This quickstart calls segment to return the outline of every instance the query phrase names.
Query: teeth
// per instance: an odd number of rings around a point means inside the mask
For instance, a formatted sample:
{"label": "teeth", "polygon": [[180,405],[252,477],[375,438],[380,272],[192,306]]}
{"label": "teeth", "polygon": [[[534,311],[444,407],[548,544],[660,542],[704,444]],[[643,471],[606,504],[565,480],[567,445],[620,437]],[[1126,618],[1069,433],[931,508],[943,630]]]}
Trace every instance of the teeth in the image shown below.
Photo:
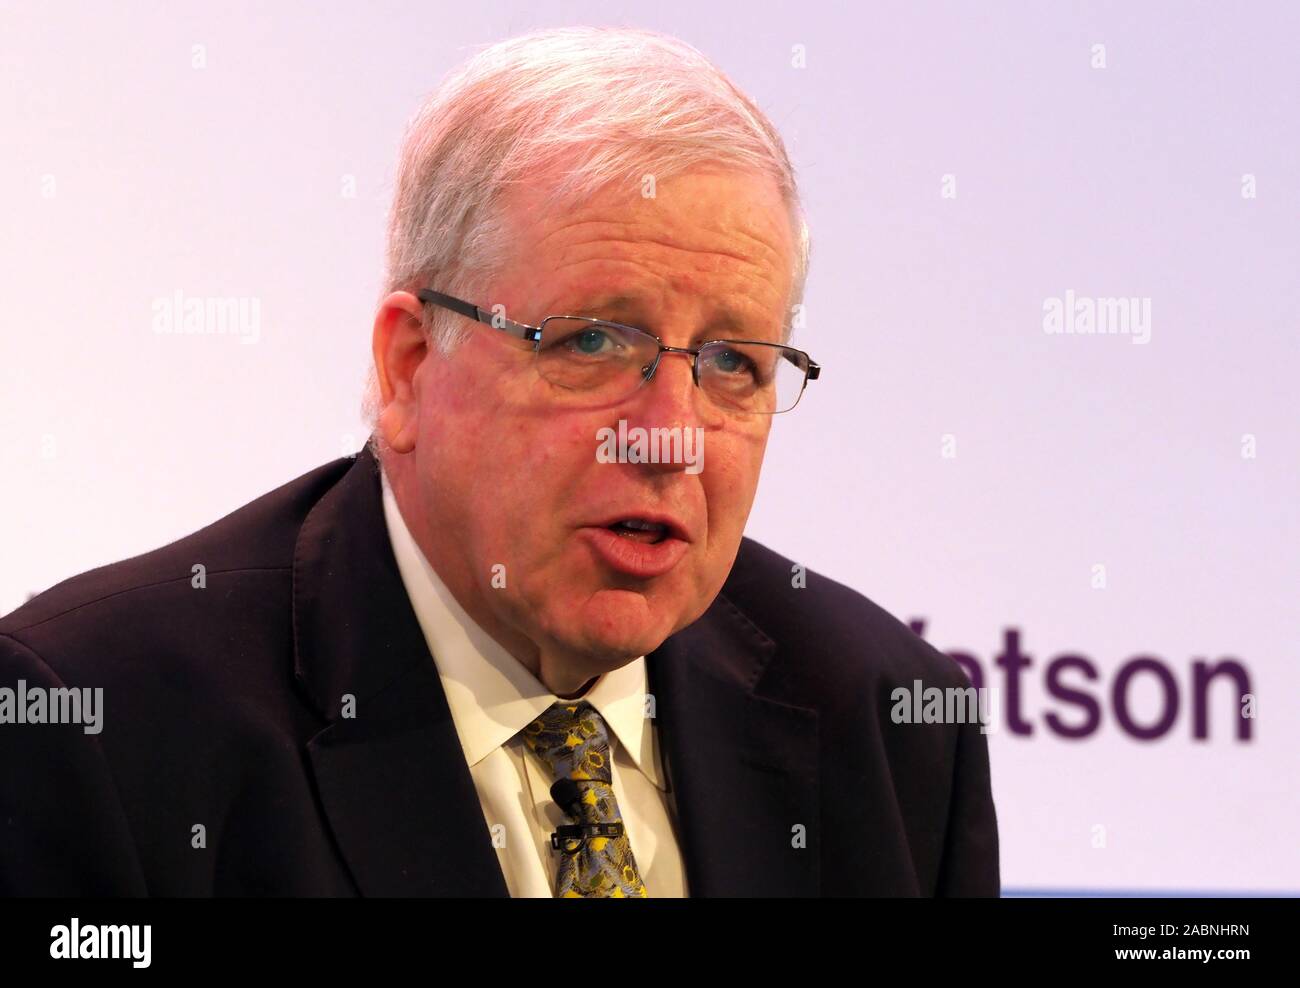
{"label": "teeth", "polygon": [[661,524],[648,522],[638,519],[626,519],[619,523],[623,526],[637,530],[648,531],[661,531],[666,528]]}

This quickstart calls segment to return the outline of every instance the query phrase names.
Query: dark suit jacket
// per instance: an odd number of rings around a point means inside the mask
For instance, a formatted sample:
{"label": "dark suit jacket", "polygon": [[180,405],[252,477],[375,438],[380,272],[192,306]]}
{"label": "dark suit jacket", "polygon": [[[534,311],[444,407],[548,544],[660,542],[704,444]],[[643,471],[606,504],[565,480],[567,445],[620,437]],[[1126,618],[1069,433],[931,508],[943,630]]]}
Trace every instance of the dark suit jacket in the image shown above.
{"label": "dark suit jacket", "polygon": [[[367,450],[319,467],[171,545],[67,579],[0,619],[0,687],[103,687],[103,733],[88,735],[79,725],[0,725],[0,893],[28,895],[502,896],[507,891],[432,658],[400,579],[386,533],[376,460]],[[702,618],[663,643],[647,660],[690,892],[695,896],[994,895],[999,893],[998,844],[986,742],[976,725],[892,725],[888,716],[894,686],[966,686],[960,667],[857,592],[809,572],[806,589],[792,587],[790,561],[746,538],[725,587]],[[356,717],[340,716],[344,694],[355,696]],[[206,588],[192,586],[195,565],[206,568]],[[206,847],[193,847],[197,824],[206,830]]]}

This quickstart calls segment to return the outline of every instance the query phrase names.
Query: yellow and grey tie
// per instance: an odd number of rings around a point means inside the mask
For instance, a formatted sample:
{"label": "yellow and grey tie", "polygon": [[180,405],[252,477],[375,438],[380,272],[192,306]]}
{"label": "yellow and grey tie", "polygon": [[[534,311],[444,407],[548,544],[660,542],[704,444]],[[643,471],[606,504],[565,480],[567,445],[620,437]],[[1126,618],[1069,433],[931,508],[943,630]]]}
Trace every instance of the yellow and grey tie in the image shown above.
{"label": "yellow and grey tie", "polygon": [[601,825],[607,831],[621,831],[617,836],[588,836],[583,839],[559,840],[556,880],[556,897],[647,897],[647,891],[635,861],[627,834],[622,831],[622,819],[612,786],[611,758],[606,724],[592,705],[585,700],[558,701],[522,730],[524,742],[550,772],[557,792],[569,791],[574,801],[565,809],[580,825]]}

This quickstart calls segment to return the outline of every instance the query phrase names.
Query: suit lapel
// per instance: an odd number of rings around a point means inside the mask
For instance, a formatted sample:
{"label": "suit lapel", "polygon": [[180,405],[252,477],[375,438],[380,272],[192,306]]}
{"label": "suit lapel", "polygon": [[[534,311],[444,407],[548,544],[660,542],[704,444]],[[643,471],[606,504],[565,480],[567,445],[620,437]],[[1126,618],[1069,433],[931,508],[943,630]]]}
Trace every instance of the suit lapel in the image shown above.
{"label": "suit lapel", "polygon": [[[701,619],[669,639],[647,658],[649,679],[671,787],[674,793],[690,896],[815,896],[820,894],[819,835],[818,716],[814,710],[788,705],[755,692],[776,646],[721,595]],[[802,825],[807,846],[795,846],[798,827]]]}
{"label": "suit lapel", "polygon": [[[366,896],[504,896],[508,893],[436,669],[396,567],[382,514],[382,496],[376,461],[367,449],[313,508],[301,527],[295,550],[293,596],[295,664],[298,681],[328,725],[309,741],[308,751],[324,812],[358,888]],[[345,707],[346,696],[355,698],[351,717]]]}

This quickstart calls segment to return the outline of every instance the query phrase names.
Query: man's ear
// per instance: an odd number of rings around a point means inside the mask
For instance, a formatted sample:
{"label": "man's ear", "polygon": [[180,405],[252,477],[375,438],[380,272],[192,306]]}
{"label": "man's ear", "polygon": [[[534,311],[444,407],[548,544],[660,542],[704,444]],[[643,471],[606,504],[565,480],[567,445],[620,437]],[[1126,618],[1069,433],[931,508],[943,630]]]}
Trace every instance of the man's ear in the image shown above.
{"label": "man's ear", "polygon": [[411,293],[402,291],[390,294],[381,302],[375,317],[372,339],[372,351],[380,393],[379,428],[386,442],[395,452],[406,453],[414,448],[418,433],[419,401],[416,374],[428,352],[428,346],[421,323],[423,304]]}

